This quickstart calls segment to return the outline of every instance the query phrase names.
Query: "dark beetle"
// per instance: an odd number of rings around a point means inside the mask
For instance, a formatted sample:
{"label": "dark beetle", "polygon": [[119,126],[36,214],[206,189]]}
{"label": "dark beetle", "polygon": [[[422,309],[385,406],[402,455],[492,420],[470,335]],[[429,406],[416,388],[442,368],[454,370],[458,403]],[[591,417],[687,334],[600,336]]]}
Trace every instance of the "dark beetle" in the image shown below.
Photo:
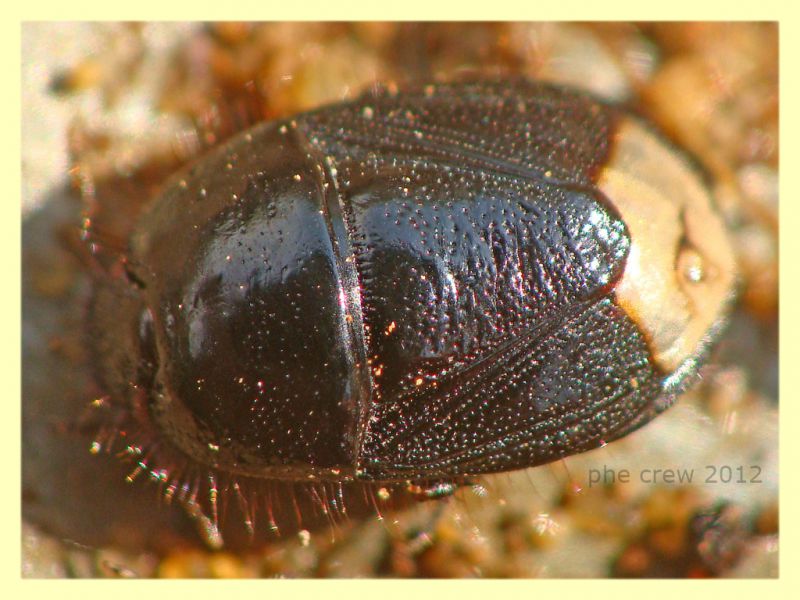
{"label": "dark beetle", "polygon": [[733,256],[708,191],[684,158],[633,117],[582,94],[549,85],[518,81],[426,86],[401,93],[376,92],[287,120],[260,124],[212,151],[173,181],[137,223],[119,275],[100,280],[94,299],[93,337],[101,382],[121,414],[156,441],[142,450],[148,470],[156,471],[164,448],[221,473],[266,479],[444,483],[472,475],[529,467],[594,448],[635,430],[669,406],[696,370],[721,322],[733,288]]}

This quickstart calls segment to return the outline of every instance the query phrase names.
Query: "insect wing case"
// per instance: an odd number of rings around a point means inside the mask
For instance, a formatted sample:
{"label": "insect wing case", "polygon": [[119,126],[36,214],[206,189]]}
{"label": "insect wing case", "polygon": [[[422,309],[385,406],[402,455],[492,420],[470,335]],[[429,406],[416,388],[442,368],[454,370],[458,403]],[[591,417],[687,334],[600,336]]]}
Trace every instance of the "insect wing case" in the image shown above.
{"label": "insect wing case", "polygon": [[373,384],[371,415],[360,455],[360,468],[368,479],[442,477],[512,469],[547,462],[617,437],[653,417],[651,402],[660,389],[642,335],[612,300],[613,283],[622,275],[630,242],[624,224],[592,182],[606,158],[614,115],[589,99],[545,86],[520,84],[439,87],[393,97],[370,98],[344,108],[318,113],[308,119],[310,139],[335,159],[338,184],[361,284],[361,303]]}
{"label": "insect wing case", "polygon": [[628,225],[596,184],[611,155],[619,113],[584,96],[546,85],[519,83],[433,85],[398,95],[381,93],[250,130],[214,152],[170,188],[138,226],[131,263],[144,286],[144,331],[157,365],[148,411],[175,446],[205,463],[256,476],[283,478],[357,478],[380,481],[437,479],[533,466],[600,445],[643,425],[665,406],[657,401],[667,374],[653,359],[647,332],[615,299],[615,286],[623,275],[632,244]]}

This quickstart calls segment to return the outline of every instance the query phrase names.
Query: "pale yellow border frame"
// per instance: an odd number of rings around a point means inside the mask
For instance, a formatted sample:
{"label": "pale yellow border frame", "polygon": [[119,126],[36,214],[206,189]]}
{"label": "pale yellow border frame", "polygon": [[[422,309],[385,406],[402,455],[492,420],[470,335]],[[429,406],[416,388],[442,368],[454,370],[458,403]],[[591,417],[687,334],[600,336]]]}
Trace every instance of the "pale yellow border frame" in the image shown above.
{"label": "pale yellow border frame", "polygon": [[259,20],[385,20],[389,19],[428,20],[780,20],[781,239],[781,305],[780,368],[783,376],[800,356],[794,342],[798,339],[798,317],[792,306],[798,297],[796,257],[800,257],[798,190],[798,75],[800,71],[800,3],[776,0],[670,0],[664,3],[627,0],[495,0],[470,3],[465,0],[346,1],[310,0],[276,6],[268,0],[240,2],[195,2],[179,5],[161,0],[137,0],[134,4],[92,0],[28,0],[11,3],[1,11],[0,25],[4,71],[11,75],[3,101],[3,131],[12,132],[1,145],[5,202],[0,203],[2,230],[0,237],[0,272],[8,284],[0,295],[3,337],[0,359],[5,392],[2,426],[2,475],[8,489],[0,498],[3,520],[0,568],[7,597],[87,598],[98,596],[141,599],[143,594],[224,598],[252,598],[267,595],[324,598],[329,595],[346,599],[368,595],[378,600],[439,597],[456,593],[459,598],[476,597],[579,598],[660,596],[711,595],[727,598],[800,597],[800,553],[798,549],[800,486],[792,458],[800,457],[800,436],[795,433],[800,417],[785,376],[781,378],[781,460],[780,497],[781,517],[780,580],[663,581],[575,580],[456,581],[247,581],[49,581],[21,579],[20,556],[20,303],[20,203],[13,200],[20,197],[21,22],[31,20]]}

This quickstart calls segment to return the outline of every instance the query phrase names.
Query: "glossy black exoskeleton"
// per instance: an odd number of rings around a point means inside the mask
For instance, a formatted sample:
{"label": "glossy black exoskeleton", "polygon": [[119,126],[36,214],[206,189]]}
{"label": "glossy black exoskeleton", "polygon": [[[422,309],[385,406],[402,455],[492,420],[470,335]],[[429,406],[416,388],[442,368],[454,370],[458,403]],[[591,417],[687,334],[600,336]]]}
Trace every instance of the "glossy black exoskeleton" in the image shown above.
{"label": "glossy black exoskeleton", "polygon": [[707,190],[683,158],[636,119],[583,94],[548,85],[519,81],[426,86],[396,94],[378,92],[286,120],[260,124],[214,150],[176,177],[135,226],[123,269],[97,284],[93,333],[101,383],[127,421],[157,441],[144,450],[151,472],[160,469],[159,452],[166,447],[209,469],[246,477],[302,481],[439,482],[542,464],[602,445],[641,426],[667,407],[696,370],[722,318],[733,281],[731,251]]}

